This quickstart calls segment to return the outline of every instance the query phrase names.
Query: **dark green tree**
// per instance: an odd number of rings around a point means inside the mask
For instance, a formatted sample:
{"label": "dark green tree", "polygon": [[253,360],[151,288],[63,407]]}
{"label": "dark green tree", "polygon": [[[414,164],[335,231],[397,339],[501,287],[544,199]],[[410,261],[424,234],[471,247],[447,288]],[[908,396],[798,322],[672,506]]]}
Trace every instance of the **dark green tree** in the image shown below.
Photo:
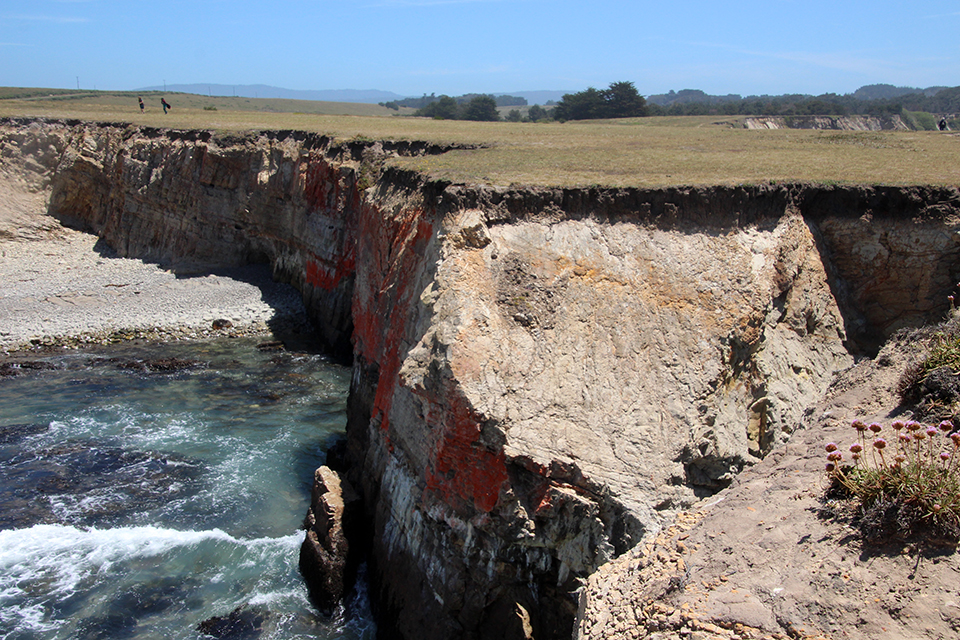
{"label": "dark green tree", "polygon": [[466,120],[479,121],[496,121],[500,120],[495,99],[491,96],[486,95],[482,95],[473,98],[463,106],[463,113],[462,118]]}
{"label": "dark green tree", "polygon": [[648,115],[645,99],[640,95],[632,82],[623,81],[612,83],[607,90],[603,91],[605,117],[610,118],[641,117]]}
{"label": "dark green tree", "polygon": [[565,94],[554,109],[554,118],[558,120],[577,120],[603,118],[604,100],[603,93],[592,87],[574,94]]}
{"label": "dark green tree", "polygon": [[439,119],[457,119],[459,114],[459,107],[455,99],[446,95],[441,95],[438,100],[430,103],[416,111],[414,115]]}
{"label": "dark green tree", "polygon": [[546,119],[549,117],[548,111],[539,105],[533,105],[528,109],[527,117],[531,122],[535,122]]}
{"label": "dark green tree", "polygon": [[522,118],[521,113],[518,109],[511,109],[508,113],[505,120],[509,122],[521,122]]}
{"label": "dark green tree", "polygon": [[607,90],[598,90],[592,87],[578,93],[564,95],[554,111],[553,117],[558,120],[579,120],[605,118],[639,117],[649,115],[645,99],[640,95],[632,82],[623,81],[612,83]]}

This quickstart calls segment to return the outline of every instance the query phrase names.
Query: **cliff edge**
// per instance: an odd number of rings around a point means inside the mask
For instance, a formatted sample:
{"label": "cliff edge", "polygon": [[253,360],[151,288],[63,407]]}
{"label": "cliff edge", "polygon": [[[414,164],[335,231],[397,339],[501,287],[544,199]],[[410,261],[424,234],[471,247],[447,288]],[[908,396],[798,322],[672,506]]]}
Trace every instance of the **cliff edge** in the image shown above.
{"label": "cliff edge", "polygon": [[[12,121],[0,122],[0,153],[6,170],[40,176],[52,214],[96,233],[123,255],[224,265],[268,262],[277,278],[295,284],[330,350],[353,363],[347,432],[348,479],[362,494],[373,537],[371,567],[384,638],[600,638],[629,629],[635,634],[742,633],[874,637],[875,628],[843,623],[837,631],[805,602],[819,597],[800,572],[785,568],[764,605],[701,607],[696,627],[682,612],[696,606],[690,585],[722,579],[737,594],[767,574],[779,544],[806,544],[775,532],[792,517],[843,556],[843,534],[804,515],[816,500],[815,443],[856,412],[882,409],[841,403],[824,418],[834,381],[873,361],[895,332],[941,319],[960,272],[957,189],[786,185],[653,189],[505,189],[441,183],[389,167],[390,156],[444,152],[443,148],[406,142],[340,143],[311,133],[273,132],[231,135],[76,122]],[[693,556],[656,554],[683,534]],[[854,582],[849,599],[881,614]],[[667,577],[661,589],[642,576],[647,566]],[[951,629],[949,618],[929,618],[934,633]],[[909,629],[885,609],[887,629]],[[718,512],[738,526],[711,525]],[[736,579],[721,559],[737,560]],[[680,577],[666,574],[662,563],[672,562]]]}

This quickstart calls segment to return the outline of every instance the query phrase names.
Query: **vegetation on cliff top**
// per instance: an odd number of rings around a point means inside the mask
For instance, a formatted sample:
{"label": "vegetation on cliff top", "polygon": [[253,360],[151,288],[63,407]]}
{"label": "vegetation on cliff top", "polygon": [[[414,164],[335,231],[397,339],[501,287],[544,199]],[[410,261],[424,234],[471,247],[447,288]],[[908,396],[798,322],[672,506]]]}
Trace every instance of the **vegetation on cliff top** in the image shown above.
{"label": "vegetation on cliff top", "polygon": [[896,414],[913,418],[892,420],[889,432],[879,422],[851,421],[853,442],[848,448],[836,443],[826,443],[826,470],[830,483],[826,496],[828,500],[825,515],[839,515],[858,527],[865,540],[872,542],[907,541],[916,540],[956,546],[960,539],[960,432],[955,425],[960,424],[960,315],[955,306],[956,296],[950,295],[951,311],[947,319],[937,326],[915,330],[909,339],[925,344],[925,356],[906,367],[896,388],[902,404]]}
{"label": "vegetation on cliff top", "polygon": [[874,422],[868,425],[860,419],[851,422],[856,434],[849,449],[835,443],[826,444],[827,457],[826,470],[831,483],[827,498],[853,498],[854,504],[848,506],[851,521],[859,528],[865,540],[872,542],[906,541],[917,539],[955,546],[960,539],[960,472],[956,461],[960,448],[960,435],[950,420],[941,421],[938,425],[924,425],[914,420],[894,420],[890,426],[892,433],[886,432],[880,423]]}
{"label": "vegetation on cliff top", "polygon": [[[724,185],[794,182],[838,184],[957,185],[958,136],[954,133],[890,131],[747,130],[739,127],[737,118],[697,117],[652,117],[558,123],[482,122],[297,112],[302,101],[262,100],[243,98],[207,98],[203,96],[166,95],[173,108],[167,115],[159,108],[159,96],[143,96],[149,107],[141,114],[134,94],[88,92],[84,97],[30,95],[0,100],[0,117],[28,116],[128,123],[142,126],[235,131],[292,129],[317,132],[343,139],[397,139],[482,145],[483,149],[393,160],[395,165],[427,173],[436,179],[493,185],[655,187],[674,185]],[[394,111],[377,105],[352,105],[390,114]]]}

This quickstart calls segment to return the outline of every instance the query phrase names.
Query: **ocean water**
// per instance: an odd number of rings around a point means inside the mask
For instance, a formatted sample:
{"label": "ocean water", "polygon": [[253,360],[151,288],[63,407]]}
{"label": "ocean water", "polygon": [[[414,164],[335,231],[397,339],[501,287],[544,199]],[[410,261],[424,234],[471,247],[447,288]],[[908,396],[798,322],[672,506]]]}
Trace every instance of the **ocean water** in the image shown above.
{"label": "ocean water", "polygon": [[160,345],[125,345],[98,352],[71,352],[40,358],[0,375],[0,639],[106,638],[173,639],[208,637],[359,639],[374,638],[375,630],[364,592],[354,593],[332,617],[323,616],[311,606],[297,565],[314,469],[325,461],[326,449],[344,430],[349,371],[316,354],[261,349],[254,338]]}

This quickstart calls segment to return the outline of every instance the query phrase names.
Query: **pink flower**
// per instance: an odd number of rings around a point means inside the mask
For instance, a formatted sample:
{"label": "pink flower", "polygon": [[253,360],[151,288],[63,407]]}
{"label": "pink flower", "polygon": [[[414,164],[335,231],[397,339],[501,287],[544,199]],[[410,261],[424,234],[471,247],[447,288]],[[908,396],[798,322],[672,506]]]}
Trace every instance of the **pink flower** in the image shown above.
{"label": "pink flower", "polygon": [[867,429],[867,425],[863,421],[859,419],[855,419],[851,424],[852,427],[859,432],[863,432]]}
{"label": "pink flower", "polygon": [[883,438],[878,438],[874,441],[873,445],[875,449],[881,450],[885,448],[887,443],[886,442]]}
{"label": "pink flower", "polygon": [[899,434],[898,439],[901,443],[905,444],[911,442],[912,439],[910,435],[904,433],[900,433],[902,434]]}
{"label": "pink flower", "polygon": [[931,438],[935,437],[939,432],[936,427],[932,426],[928,427],[926,431],[926,435]]}
{"label": "pink flower", "polygon": [[828,453],[830,452],[837,451],[839,446],[835,443],[831,442],[832,443],[828,443],[825,447],[825,449]]}
{"label": "pink flower", "polygon": [[949,420],[944,420],[940,422],[939,427],[940,430],[946,433],[948,433],[954,430],[954,424]]}
{"label": "pink flower", "polygon": [[905,423],[901,420],[896,420],[891,423],[891,426],[895,431],[899,431],[905,427]]}
{"label": "pink flower", "polygon": [[874,433],[879,433],[882,429],[882,425],[876,422],[874,422],[869,425],[869,429]]}
{"label": "pink flower", "polygon": [[830,472],[834,472],[836,468],[836,466],[833,462],[829,462],[825,464],[825,471],[829,473]]}
{"label": "pink flower", "polygon": [[906,428],[910,431],[916,431],[922,428],[922,426],[919,422],[912,420],[906,422]]}
{"label": "pink flower", "polygon": [[950,459],[950,454],[947,452],[941,452],[939,457],[942,461],[946,461]]}
{"label": "pink flower", "polygon": [[829,461],[833,462],[837,462],[842,460],[842,454],[836,451],[831,453],[830,453],[827,458]]}
{"label": "pink flower", "polygon": [[853,443],[849,448],[849,450],[853,453],[858,453],[862,451],[863,449],[862,445],[858,443]]}

